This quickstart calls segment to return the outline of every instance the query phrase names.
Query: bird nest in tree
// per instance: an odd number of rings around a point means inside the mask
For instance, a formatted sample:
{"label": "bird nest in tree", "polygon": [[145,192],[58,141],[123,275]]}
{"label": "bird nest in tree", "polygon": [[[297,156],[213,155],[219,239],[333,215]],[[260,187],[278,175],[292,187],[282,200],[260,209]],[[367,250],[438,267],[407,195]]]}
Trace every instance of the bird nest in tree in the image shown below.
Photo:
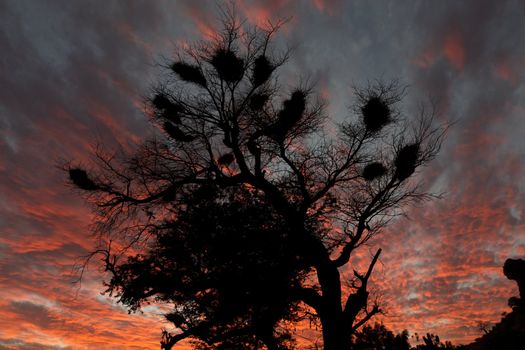
{"label": "bird nest in tree", "polygon": [[82,169],[78,168],[72,168],[70,169],[69,170],[69,176],[71,181],[79,188],[84,190],[91,191],[95,190],[99,188],[95,183],[95,182],[90,179],[86,171]]}
{"label": "bird nest in tree", "polygon": [[270,137],[276,140],[282,140],[285,136],[302,117],[306,106],[306,93],[301,90],[297,90],[292,93],[291,97],[283,102],[283,107],[278,114],[278,120],[266,130],[266,134]]}
{"label": "bird nest in tree", "polygon": [[367,102],[361,108],[364,123],[367,129],[372,132],[376,132],[380,130],[391,121],[391,111],[389,106],[380,96],[374,96],[369,98]]}
{"label": "bird nest in tree", "polygon": [[396,176],[400,181],[404,180],[413,174],[417,165],[419,159],[420,151],[420,143],[414,143],[403,147],[399,150],[397,154],[394,162],[396,169]]}
{"label": "bird nest in tree", "polygon": [[300,120],[304,112],[306,103],[306,93],[301,90],[297,90],[292,93],[291,98],[283,102],[283,109],[279,113],[279,121],[281,125],[287,129],[291,128],[294,125]]}
{"label": "bird nest in tree", "polygon": [[170,101],[168,97],[164,93],[159,93],[153,98],[152,103],[159,113],[159,116],[176,124],[180,124],[181,120],[180,115],[182,108],[181,106]]}
{"label": "bird nest in tree", "polygon": [[370,181],[371,181],[382,176],[386,173],[387,169],[384,167],[382,163],[378,162],[374,162],[372,163],[367,165],[363,170],[363,171],[362,175],[365,180]]}
{"label": "bird nest in tree", "polygon": [[249,107],[254,111],[258,111],[262,110],[267,101],[268,101],[269,97],[267,94],[253,94],[251,98],[250,97]]}
{"label": "bird nest in tree", "polygon": [[199,67],[188,64],[184,62],[179,61],[172,64],[171,69],[184,81],[191,82],[201,86],[206,86],[206,80]]}
{"label": "bird nest in tree", "polygon": [[263,84],[268,80],[272,73],[274,68],[272,64],[265,55],[260,55],[254,62],[252,81],[255,86],[258,86]]}
{"label": "bird nest in tree", "polygon": [[163,127],[166,133],[173,139],[180,142],[190,142],[194,140],[195,138],[194,136],[184,133],[181,129],[170,122],[166,121],[163,125]]}
{"label": "bird nest in tree", "polygon": [[239,81],[243,77],[244,71],[244,61],[236,55],[234,51],[223,49],[218,49],[215,53],[210,62],[217,72],[222,80],[226,81],[231,83]]}

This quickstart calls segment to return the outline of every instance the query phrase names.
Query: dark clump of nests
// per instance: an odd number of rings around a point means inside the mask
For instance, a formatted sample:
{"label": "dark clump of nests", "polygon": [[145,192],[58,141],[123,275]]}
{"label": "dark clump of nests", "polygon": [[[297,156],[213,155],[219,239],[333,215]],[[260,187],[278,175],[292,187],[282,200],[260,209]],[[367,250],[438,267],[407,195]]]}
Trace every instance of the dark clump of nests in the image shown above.
{"label": "dark clump of nests", "polygon": [[227,82],[233,83],[238,81],[243,78],[244,70],[244,61],[236,55],[234,51],[223,49],[218,49],[213,56],[210,61],[211,65],[215,68],[221,79]]}
{"label": "dark clump of nests", "polygon": [[184,81],[194,83],[200,86],[205,87],[207,83],[206,84],[206,80],[199,67],[191,65],[181,61],[172,64],[171,69]]}
{"label": "dark clump of nests", "polygon": [[382,176],[386,173],[387,169],[384,167],[382,163],[378,162],[374,162],[369,164],[363,169],[363,171],[362,175],[365,180],[370,181],[371,181]]}
{"label": "dark clump of nests", "polygon": [[306,105],[306,93],[301,90],[295,90],[289,99],[283,102],[283,107],[279,113],[277,122],[267,128],[266,134],[276,140],[283,140],[287,132],[302,118]]}
{"label": "dark clump of nests", "polygon": [[420,143],[415,143],[404,146],[400,149],[397,154],[394,162],[396,169],[395,175],[398,180],[402,181],[411,176],[414,172],[416,168],[420,153]]}
{"label": "dark clump of nests", "polygon": [[226,153],[218,158],[217,162],[219,165],[226,166],[230,165],[235,159],[234,155],[231,153]]}
{"label": "dark clump of nests", "polygon": [[272,73],[274,68],[272,64],[265,55],[260,55],[254,62],[252,80],[254,86],[258,86],[264,84],[268,80]]}
{"label": "dark clump of nests", "polygon": [[306,93],[301,90],[295,90],[292,94],[290,99],[286,100],[283,104],[283,109],[279,113],[279,122],[287,131],[300,120],[304,112],[306,104]]}
{"label": "dark clump of nests", "polygon": [[69,171],[69,176],[74,185],[83,190],[90,191],[97,190],[100,186],[96,185],[94,181],[90,179],[86,171],[82,169],[78,168],[70,168]]}
{"label": "dark clump of nests", "polygon": [[269,97],[267,94],[253,94],[249,102],[249,107],[254,111],[258,111],[262,110],[267,101],[268,101]]}
{"label": "dark clump of nests", "polygon": [[166,133],[173,139],[180,142],[190,142],[194,140],[195,138],[194,136],[186,134],[179,128],[168,121],[166,121],[163,125],[163,127]]}
{"label": "dark clump of nests", "polygon": [[170,101],[168,97],[164,93],[159,93],[153,98],[152,103],[155,108],[160,112],[160,116],[176,124],[180,124],[181,120],[180,117],[180,113],[182,109],[181,106],[174,103]]}
{"label": "dark clump of nests", "polygon": [[361,107],[361,111],[363,116],[363,120],[367,130],[371,132],[376,132],[380,130],[391,121],[391,111],[389,105],[380,96],[374,96],[369,98],[365,105]]}

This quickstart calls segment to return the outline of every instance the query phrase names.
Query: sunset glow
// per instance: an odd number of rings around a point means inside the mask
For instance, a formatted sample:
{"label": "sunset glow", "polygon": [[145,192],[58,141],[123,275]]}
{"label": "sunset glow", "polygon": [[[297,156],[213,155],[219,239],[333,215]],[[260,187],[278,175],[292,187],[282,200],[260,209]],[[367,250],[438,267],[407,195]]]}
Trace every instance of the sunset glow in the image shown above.
{"label": "sunset glow", "polygon": [[[432,332],[456,344],[468,343],[481,335],[476,321],[497,322],[508,309],[507,298],[517,294],[517,286],[503,276],[502,267],[506,258],[525,258],[525,49],[524,2],[514,1],[419,2],[318,0],[292,1],[238,1],[236,7],[249,23],[264,25],[270,20],[289,19],[278,36],[277,44],[291,46],[293,55],[282,77],[286,87],[299,79],[317,83],[317,93],[328,102],[332,120],[341,121],[351,115],[352,87],[366,85],[368,81],[398,79],[409,87],[402,106],[408,119],[417,117],[421,106],[436,108],[438,120],[453,122],[438,158],[417,175],[425,188],[442,197],[405,210],[408,218],[398,218],[354,258],[355,265],[366,264],[379,246],[384,250],[371,280],[374,295],[379,296],[386,314],[376,317],[394,331]],[[216,1],[133,1],[111,2],[29,1],[9,0],[0,2],[0,312],[0,349],[158,349],[162,329],[172,327],[162,318],[162,305],[146,305],[141,312],[131,314],[104,292],[103,280],[108,277],[94,258],[79,282],[79,265],[97,242],[90,232],[93,216],[77,192],[69,185],[61,166],[70,159],[89,168],[95,145],[101,144],[107,149],[129,151],[154,132],[144,113],[144,99],[163,70],[160,65],[175,54],[175,45],[213,37],[217,27],[218,6]],[[318,333],[299,327],[300,343],[311,345]],[[328,124],[326,132],[335,133],[334,124]],[[184,342],[174,348],[191,349]]]}

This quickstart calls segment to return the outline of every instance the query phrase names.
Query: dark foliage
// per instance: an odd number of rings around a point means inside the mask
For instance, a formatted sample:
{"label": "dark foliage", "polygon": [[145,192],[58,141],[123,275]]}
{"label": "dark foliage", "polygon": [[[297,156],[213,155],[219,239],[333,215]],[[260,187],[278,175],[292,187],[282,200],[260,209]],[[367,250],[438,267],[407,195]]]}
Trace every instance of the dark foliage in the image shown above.
{"label": "dark foliage", "polygon": [[374,326],[366,325],[358,332],[357,331],[353,339],[353,350],[368,350],[372,349],[399,350],[410,350],[410,344],[408,340],[408,333],[406,330],[401,333],[396,335],[382,324],[376,323]]}
{"label": "dark foliage", "polygon": [[298,301],[294,291],[299,288],[307,270],[305,262],[296,257],[301,255],[297,250],[301,245],[294,242],[289,233],[285,221],[257,196],[249,191],[240,189],[223,190],[206,186],[184,196],[185,206],[178,208],[175,221],[167,221],[156,232],[155,241],[147,253],[129,258],[126,263],[111,268],[116,271],[109,285],[110,290],[117,294],[121,302],[136,310],[147,295],[156,295],[157,299],[174,302],[179,306],[165,317],[180,329],[198,329],[192,335],[208,347],[226,342],[237,343],[248,342],[254,347],[259,342],[278,344],[284,342],[287,337],[274,331],[276,324],[283,320],[295,320]]}
{"label": "dark foliage", "polygon": [[254,86],[258,86],[264,84],[270,77],[273,71],[274,67],[265,55],[261,55],[256,59],[254,63],[253,70],[252,81]]}
{"label": "dark foliage", "polygon": [[364,179],[368,181],[371,181],[386,174],[387,169],[386,169],[382,163],[378,162],[372,162],[374,163],[369,164],[363,169],[363,173],[362,174]]}
{"label": "dark foliage", "polygon": [[82,169],[78,168],[70,168],[69,171],[69,177],[71,181],[72,181],[74,185],[83,190],[89,191],[93,191],[99,189],[99,186],[94,183],[89,177],[86,171]]}
{"label": "dark foliage", "polygon": [[227,82],[232,83],[239,81],[243,77],[244,71],[244,63],[242,59],[238,57],[233,51],[225,49],[218,49],[215,53],[210,62],[216,70],[218,74],[221,79]]}
{"label": "dark foliage", "polygon": [[452,343],[448,341],[442,342],[441,341],[438,335],[435,335],[431,333],[427,333],[426,336],[422,336],[423,343],[416,346],[413,350],[441,350],[439,349],[448,350],[461,350],[465,348],[462,346],[456,346],[452,345]]}
{"label": "dark foliage", "polygon": [[199,67],[188,64],[184,62],[179,61],[172,64],[171,69],[184,81],[194,83],[200,86],[205,87],[207,83],[206,80]]}

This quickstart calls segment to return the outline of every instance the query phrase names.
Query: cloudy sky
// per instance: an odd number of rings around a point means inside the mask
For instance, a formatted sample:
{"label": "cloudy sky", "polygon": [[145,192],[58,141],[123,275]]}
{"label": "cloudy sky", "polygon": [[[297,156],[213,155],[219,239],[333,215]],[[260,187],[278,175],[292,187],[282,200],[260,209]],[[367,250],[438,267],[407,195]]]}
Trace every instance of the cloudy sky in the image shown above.
{"label": "cloudy sky", "polygon": [[[435,106],[441,119],[456,121],[437,160],[420,175],[431,190],[444,193],[444,198],[407,211],[412,220],[401,220],[392,225],[376,243],[384,248],[381,265],[375,273],[375,288],[383,297],[386,313],[382,318],[390,328],[420,333],[430,331],[455,342],[468,342],[480,335],[475,321],[497,321],[517,288],[503,277],[501,266],[507,257],[525,257],[525,25],[525,1],[402,1],[274,0],[266,1],[237,1],[239,12],[255,25],[268,19],[291,18],[277,39],[294,47],[294,55],[289,64],[290,71],[317,81],[318,92],[330,100],[330,111],[335,121],[346,118],[353,88],[375,79],[399,79],[410,87],[403,107],[410,117],[421,103]],[[79,257],[93,249],[95,243],[89,232],[90,211],[69,187],[57,164],[68,159],[88,164],[92,145],[102,143],[108,147],[138,143],[151,131],[141,110],[143,98],[162,72],[156,64],[162,57],[171,57],[175,45],[207,37],[215,29],[218,1],[48,1],[0,0],[0,349],[158,349],[162,323],[157,309],[149,307],[141,314],[131,314],[101,293],[103,273],[93,264],[80,284],[72,283],[78,276],[74,269]]]}

